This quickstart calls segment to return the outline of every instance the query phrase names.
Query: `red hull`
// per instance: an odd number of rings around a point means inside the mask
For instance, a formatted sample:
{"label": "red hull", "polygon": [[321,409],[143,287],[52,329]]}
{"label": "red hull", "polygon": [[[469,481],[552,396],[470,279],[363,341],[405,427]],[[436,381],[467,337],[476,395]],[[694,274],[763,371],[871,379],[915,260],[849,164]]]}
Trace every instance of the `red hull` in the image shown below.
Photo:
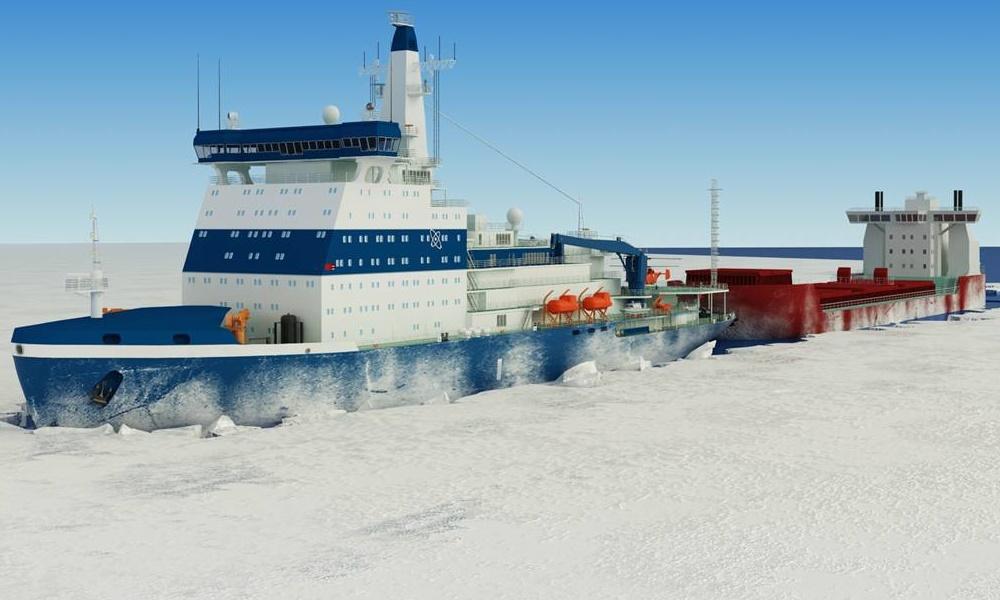
{"label": "red hull", "polygon": [[[738,339],[795,339],[811,334],[854,329],[940,315],[972,309],[982,309],[985,305],[985,279],[983,275],[959,276],[954,290],[949,293],[936,293],[934,281],[851,281],[799,284],[790,284],[791,272],[770,270],[762,277],[756,277],[757,269],[719,269],[719,282],[729,284],[728,308],[736,313],[737,321],[727,332],[726,337]],[[704,283],[708,270],[688,271],[688,284]],[[788,281],[783,283],[769,283],[778,279]],[[786,279],[776,273],[788,274]]]}

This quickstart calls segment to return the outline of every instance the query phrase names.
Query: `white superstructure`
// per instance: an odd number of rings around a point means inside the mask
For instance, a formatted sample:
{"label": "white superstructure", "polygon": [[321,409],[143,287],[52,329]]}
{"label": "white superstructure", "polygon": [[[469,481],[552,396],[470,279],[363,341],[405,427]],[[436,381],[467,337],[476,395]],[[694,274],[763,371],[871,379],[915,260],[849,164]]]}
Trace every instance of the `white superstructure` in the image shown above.
{"label": "white superstructure", "polygon": [[184,270],[183,304],[221,305],[251,312],[246,338],[251,342],[279,341],[278,324],[284,315],[294,315],[302,325],[302,342],[348,342],[365,346],[533,327],[546,294],[604,290],[618,295],[621,279],[604,275],[604,252],[573,248],[554,258],[546,240],[519,240],[522,212],[511,209],[506,226],[494,226],[478,215],[467,215],[465,203],[434,198],[436,159],[428,156],[424,99],[427,92],[411,17],[402,13],[390,13],[394,33],[384,88],[372,98],[383,98],[382,106],[368,105],[365,122],[340,123],[340,110],[332,105],[322,109],[323,125],[267,129],[238,129],[239,118],[232,114],[228,130],[199,132],[194,141],[198,158],[216,171],[202,204]]}
{"label": "white superstructure", "polygon": [[885,210],[881,192],[876,192],[875,209],[853,209],[846,212],[850,223],[867,223],[864,239],[864,274],[872,277],[876,268],[885,267],[891,277],[918,278],[955,277],[980,273],[979,246],[969,226],[979,220],[979,209],[964,207],[961,190],[955,190],[952,208],[941,208],[937,200],[921,191],[907,198],[903,208]]}

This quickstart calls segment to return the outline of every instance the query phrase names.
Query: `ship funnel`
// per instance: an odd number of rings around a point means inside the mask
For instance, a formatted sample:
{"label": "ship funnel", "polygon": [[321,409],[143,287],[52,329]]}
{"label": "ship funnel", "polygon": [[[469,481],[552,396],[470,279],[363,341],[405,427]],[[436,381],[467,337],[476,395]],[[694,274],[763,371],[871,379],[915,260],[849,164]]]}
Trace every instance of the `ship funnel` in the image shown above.
{"label": "ship funnel", "polygon": [[422,81],[422,70],[415,31],[413,17],[406,12],[389,12],[389,20],[394,29],[391,45],[391,53],[388,67],[389,75],[382,92],[383,106],[380,117],[384,120],[398,123],[402,132],[400,155],[412,159],[427,160],[427,142],[424,100],[427,90]]}
{"label": "ship funnel", "polygon": [[884,210],[884,200],[883,196],[884,192],[882,191],[875,191],[875,211],[879,211],[879,212]]}
{"label": "ship funnel", "polygon": [[963,210],[963,190],[953,190],[953,206],[954,210]]}

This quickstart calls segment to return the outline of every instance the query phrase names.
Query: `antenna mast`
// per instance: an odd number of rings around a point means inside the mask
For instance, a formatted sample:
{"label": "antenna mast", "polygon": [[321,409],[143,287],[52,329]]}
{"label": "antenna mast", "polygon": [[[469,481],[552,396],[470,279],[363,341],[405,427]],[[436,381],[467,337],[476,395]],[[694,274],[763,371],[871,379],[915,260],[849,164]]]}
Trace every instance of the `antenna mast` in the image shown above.
{"label": "antenna mast", "polygon": [[722,191],[718,186],[717,180],[713,178],[711,181],[710,195],[710,270],[711,284],[714,288],[718,283],[719,233],[719,192]]}
{"label": "antenna mast", "polygon": [[197,107],[197,124],[196,131],[200,131],[201,118],[200,115],[200,54],[196,54],[196,85]]}
{"label": "antenna mast", "polygon": [[221,70],[221,59],[219,59],[217,65],[217,83],[218,87],[217,92],[217,109],[218,129],[221,130],[221,91],[222,87]]}
{"label": "antenna mast", "polygon": [[424,69],[432,72],[432,110],[433,144],[432,159],[434,166],[439,165],[441,156],[440,147],[440,120],[441,116],[440,107],[441,103],[440,86],[440,77],[441,71],[453,68],[456,62],[455,53],[453,43],[453,55],[451,59],[443,59],[441,37],[438,36],[438,50],[437,55],[428,56],[425,49],[425,59],[422,65]]}
{"label": "antenna mast", "polygon": [[379,75],[383,73],[386,69],[386,65],[381,63],[380,50],[380,43],[377,43],[376,57],[372,64],[368,64],[367,59],[367,53],[363,51],[363,62],[362,66],[359,70],[359,75],[369,77],[369,85],[370,99],[365,111],[364,118],[370,120],[374,120],[378,113],[378,104],[383,100],[384,94],[384,83],[379,81]]}
{"label": "antenna mast", "polygon": [[79,273],[66,275],[64,290],[90,296],[90,318],[101,318],[103,313],[102,306],[102,299],[104,292],[108,287],[108,280],[104,275],[98,249],[99,238],[96,212],[92,208],[90,216],[91,224],[90,238],[91,242],[91,273]]}

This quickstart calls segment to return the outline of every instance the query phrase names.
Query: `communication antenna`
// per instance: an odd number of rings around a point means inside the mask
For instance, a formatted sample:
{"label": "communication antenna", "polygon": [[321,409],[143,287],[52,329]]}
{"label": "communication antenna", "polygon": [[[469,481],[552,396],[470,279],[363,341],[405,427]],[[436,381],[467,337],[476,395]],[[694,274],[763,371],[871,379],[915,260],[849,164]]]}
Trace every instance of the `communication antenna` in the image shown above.
{"label": "communication antenna", "polygon": [[386,65],[381,62],[380,51],[380,43],[377,43],[376,59],[368,65],[366,52],[363,52],[363,63],[359,71],[359,75],[368,77],[370,97],[368,105],[365,112],[365,118],[371,120],[375,118],[377,114],[379,105],[383,101],[385,84],[380,81],[380,75],[386,71]]}
{"label": "communication antenna", "polygon": [[719,192],[722,191],[718,186],[717,180],[713,178],[711,181],[710,195],[710,270],[711,284],[714,288],[718,283],[719,233]]}
{"label": "communication antenna", "polygon": [[582,202],[545,178],[541,175],[507,154],[498,147],[461,124],[446,114],[440,113],[442,117],[464,132],[492,150],[508,161],[512,163],[534,177],[572,202],[577,206],[578,226],[577,234],[582,235],[583,231],[583,206]]}
{"label": "communication antenna", "polygon": [[440,107],[441,98],[440,85],[440,79],[441,71],[453,69],[456,62],[453,43],[453,55],[451,59],[442,59],[442,46],[441,37],[438,36],[438,51],[437,56],[432,55],[428,57],[425,48],[425,59],[422,65],[423,70],[432,72],[432,91],[433,143],[432,160],[434,165],[440,164],[440,120],[441,116]]}
{"label": "communication antenna", "polygon": [[196,54],[196,85],[197,107],[197,124],[196,131],[200,131],[201,118],[200,115],[200,54]]}
{"label": "communication antenna", "polygon": [[217,129],[221,131],[221,100],[222,86],[221,63],[221,59],[219,59],[217,65],[217,81],[218,85],[217,92],[217,116],[218,122]]}

